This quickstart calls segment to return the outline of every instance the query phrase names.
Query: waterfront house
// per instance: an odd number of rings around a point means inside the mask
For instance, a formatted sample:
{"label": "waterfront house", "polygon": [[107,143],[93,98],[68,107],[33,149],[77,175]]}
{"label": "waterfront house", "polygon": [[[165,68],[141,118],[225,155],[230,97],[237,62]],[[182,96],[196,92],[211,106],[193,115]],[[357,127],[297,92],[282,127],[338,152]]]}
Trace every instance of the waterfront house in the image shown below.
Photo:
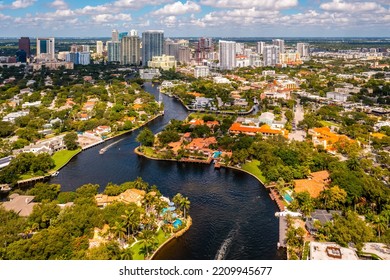
{"label": "waterfront house", "polygon": [[308,177],[308,179],[301,179],[295,180],[293,181],[294,189],[295,192],[298,193],[307,191],[310,195],[313,198],[317,198],[323,190],[327,187],[330,182],[330,175],[328,171],[324,170],[325,171],[312,172]]}
{"label": "waterfront house", "polygon": [[211,155],[213,151],[209,147],[214,144],[217,144],[217,141],[215,137],[210,137],[208,138],[194,138],[187,146],[186,144],[186,148],[189,152],[194,153],[196,152],[201,153],[206,156],[208,157],[211,156]]}
{"label": "waterfront house", "polygon": [[38,204],[34,202],[33,203],[35,196],[20,195],[16,193],[9,195],[9,201],[3,203],[2,206],[8,211],[13,211],[19,215],[20,216],[25,217],[29,216],[32,212],[34,206]]}
{"label": "waterfront house", "polygon": [[101,135],[107,134],[111,132],[111,127],[109,126],[99,126],[95,128],[94,131],[96,134]]}
{"label": "waterfront house", "polygon": [[122,193],[117,196],[110,196],[103,194],[97,194],[95,197],[96,202],[99,208],[100,207],[104,207],[116,201],[126,203],[126,204],[133,203],[138,204],[136,205],[141,206],[144,195],[145,196],[146,192],[142,190],[134,189],[127,189],[126,191]]}
{"label": "waterfront house", "polygon": [[64,143],[63,139],[63,135],[55,137],[46,140],[40,141],[35,144],[31,144],[21,149],[15,150],[13,152],[15,155],[26,152],[31,152],[35,154],[46,153],[50,154],[51,155],[58,151],[66,149],[66,145]]}

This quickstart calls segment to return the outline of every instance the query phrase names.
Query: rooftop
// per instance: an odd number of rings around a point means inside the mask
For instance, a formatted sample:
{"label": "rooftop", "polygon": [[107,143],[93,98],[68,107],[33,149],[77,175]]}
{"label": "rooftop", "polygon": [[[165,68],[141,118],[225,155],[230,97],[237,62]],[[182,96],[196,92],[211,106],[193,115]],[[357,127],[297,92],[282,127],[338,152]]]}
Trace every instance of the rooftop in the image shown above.
{"label": "rooftop", "polygon": [[310,245],[310,260],[357,260],[359,259],[356,253],[353,249],[345,248],[340,246],[335,243],[331,242],[311,242]]}

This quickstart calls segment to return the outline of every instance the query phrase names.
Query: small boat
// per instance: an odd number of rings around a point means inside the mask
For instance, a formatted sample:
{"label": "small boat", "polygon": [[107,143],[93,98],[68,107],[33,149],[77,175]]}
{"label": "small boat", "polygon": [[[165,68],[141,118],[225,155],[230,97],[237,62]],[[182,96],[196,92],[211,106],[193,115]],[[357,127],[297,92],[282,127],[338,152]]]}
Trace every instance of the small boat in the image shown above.
{"label": "small boat", "polygon": [[99,152],[99,154],[104,154],[105,150],[106,149],[101,149]]}
{"label": "small boat", "polygon": [[50,176],[54,177],[58,176],[59,172],[60,171],[57,171],[55,172]]}

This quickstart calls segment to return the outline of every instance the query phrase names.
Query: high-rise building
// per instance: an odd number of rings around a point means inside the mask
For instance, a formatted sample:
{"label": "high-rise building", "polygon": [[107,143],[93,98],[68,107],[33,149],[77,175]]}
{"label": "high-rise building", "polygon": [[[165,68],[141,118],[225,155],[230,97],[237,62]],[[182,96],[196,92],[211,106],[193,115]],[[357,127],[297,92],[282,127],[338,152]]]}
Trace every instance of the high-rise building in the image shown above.
{"label": "high-rise building", "polygon": [[96,53],[100,55],[102,55],[103,51],[104,51],[103,42],[101,41],[97,41],[96,44]]}
{"label": "high-rise building", "polygon": [[190,63],[191,59],[191,52],[189,47],[187,46],[181,46],[179,49],[178,55],[178,59],[177,60],[181,63],[186,63],[184,64]]}
{"label": "high-rise building", "polygon": [[108,58],[107,59],[108,62],[120,62],[120,42],[118,41],[107,41],[107,54]]}
{"label": "high-rise building", "polygon": [[274,66],[277,64],[279,64],[279,58],[280,50],[278,46],[274,45],[267,45],[269,46],[265,46],[263,50],[263,65],[266,66]]}
{"label": "high-rise building", "polygon": [[89,45],[82,45],[72,44],[70,48],[70,52],[89,52],[90,50],[90,49]]}
{"label": "high-rise building", "polygon": [[120,60],[121,64],[126,65],[139,65],[140,63],[140,38],[137,36],[124,36],[121,41],[121,58]]}
{"label": "high-rise building", "polygon": [[115,42],[119,41],[119,35],[118,30],[114,29],[112,31],[112,39],[111,41]]}
{"label": "high-rise building", "polygon": [[219,60],[220,69],[225,70],[231,70],[235,68],[236,66],[236,42],[232,41],[226,41],[220,40],[219,43]]}
{"label": "high-rise building", "polygon": [[240,55],[244,54],[245,44],[243,43],[236,43],[236,54],[240,54]]}
{"label": "high-rise building", "polygon": [[78,64],[85,65],[91,64],[90,63],[90,53],[88,52],[68,52],[70,53],[66,54],[66,61],[68,62],[72,62],[76,65]]}
{"label": "high-rise building", "polygon": [[279,47],[279,49],[280,53],[284,53],[285,51],[285,44],[284,40],[280,39],[273,39],[272,42],[272,44]]}
{"label": "high-rise building", "polygon": [[209,54],[214,51],[214,48],[212,38],[205,38],[203,37],[198,40],[195,52],[195,58],[199,64],[200,63],[205,59],[207,59],[209,58]]}
{"label": "high-rise building", "polygon": [[142,33],[142,66],[146,66],[148,65],[148,61],[151,61],[153,56],[161,56],[163,53],[164,36],[164,32],[161,30],[150,30]]}
{"label": "high-rise building", "polygon": [[26,52],[22,49],[19,49],[16,53],[16,60],[17,62],[26,63],[27,61],[27,56]]}
{"label": "high-rise building", "polygon": [[265,46],[265,42],[257,42],[257,53],[259,54],[263,54],[263,51]]}
{"label": "high-rise building", "polygon": [[53,38],[37,38],[37,57],[38,59],[49,60],[55,60],[55,39]]}
{"label": "high-rise building", "polygon": [[297,43],[297,52],[300,54],[301,58],[308,58],[310,56],[309,49],[309,44],[305,43]]}
{"label": "high-rise building", "polygon": [[22,37],[19,39],[19,43],[18,46],[19,50],[24,50],[26,54],[26,55],[28,58],[31,54],[30,45],[30,41],[29,37]]}

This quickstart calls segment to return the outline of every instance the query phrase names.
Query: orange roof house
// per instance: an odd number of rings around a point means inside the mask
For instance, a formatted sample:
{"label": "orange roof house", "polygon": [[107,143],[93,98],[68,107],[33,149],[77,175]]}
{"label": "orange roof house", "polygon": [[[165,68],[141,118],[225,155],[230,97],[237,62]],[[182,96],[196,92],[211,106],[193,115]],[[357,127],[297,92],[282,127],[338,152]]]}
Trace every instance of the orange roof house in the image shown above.
{"label": "orange roof house", "polygon": [[317,198],[330,182],[330,178],[329,177],[330,175],[328,171],[324,170],[325,171],[320,171],[311,173],[308,179],[304,179],[294,180],[294,191],[297,193],[303,192],[307,191],[310,195],[313,198]]}
{"label": "orange roof house", "polygon": [[83,108],[82,109],[86,111],[91,111],[94,107],[96,102],[92,101],[87,101],[83,106]]}
{"label": "orange roof house", "polygon": [[261,127],[253,126],[246,126],[240,123],[233,123],[231,127],[229,128],[229,132],[233,134],[238,134],[242,133],[250,136],[254,136],[259,133],[265,136],[269,136],[282,135],[285,137],[288,137],[288,131],[284,129],[279,130],[277,129],[273,129],[268,125],[262,125]]}
{"label": "orange roof house", "polygon": [[212,151],[209,147],[210,145],[218,143],[215,137],[210,137],[208,138],[194,138],[186,147],[186,149],[192,152],[197,152],[195,151],[201,152],[206,155],[211,155]]}
{"label": "orange roof house", "polygon": [[204,121],[201,119],[194,119],[190,121],[189,124],[193,126],[204,125]]}
{"label": "orange roof house", "polygon": [[334,146],[334,144],[342,139],[349,141],[354,141],[344,135],[341,135],[331,132],[329,127],[320,127],[322,128],[317,128],[309,129],[308,134],[312,135],[312,139],[313,143],[314,146],[323,145],[325,150],[334,150],[333,144]]}

